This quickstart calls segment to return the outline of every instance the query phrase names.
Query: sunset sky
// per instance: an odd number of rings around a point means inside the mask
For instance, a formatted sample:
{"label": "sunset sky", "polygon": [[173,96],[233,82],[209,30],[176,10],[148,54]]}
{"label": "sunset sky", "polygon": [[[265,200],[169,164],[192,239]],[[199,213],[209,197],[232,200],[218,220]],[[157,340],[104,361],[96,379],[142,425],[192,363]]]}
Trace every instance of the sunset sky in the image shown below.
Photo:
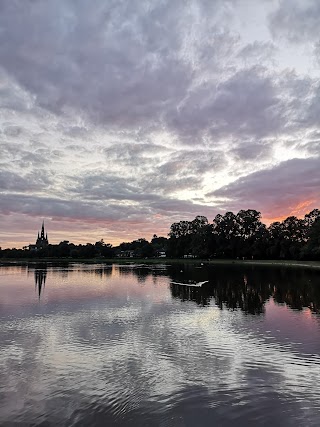
{"label": "sunset sky", "polygon": [[211,222],[216,214],[250,208],[260,211],[265,224],[292,215],[300,216],[320,206],[320,1],[314,0],[0,0],[0,247],[20,247],[34,242],[44,218],[50,244],[66,239],[76,243],[96,242],[101,239],[114,244],[142,237],[150,239],[154,233],[166,236],[172,223],[181,220],[191,220],[197,215],[206,215]]}

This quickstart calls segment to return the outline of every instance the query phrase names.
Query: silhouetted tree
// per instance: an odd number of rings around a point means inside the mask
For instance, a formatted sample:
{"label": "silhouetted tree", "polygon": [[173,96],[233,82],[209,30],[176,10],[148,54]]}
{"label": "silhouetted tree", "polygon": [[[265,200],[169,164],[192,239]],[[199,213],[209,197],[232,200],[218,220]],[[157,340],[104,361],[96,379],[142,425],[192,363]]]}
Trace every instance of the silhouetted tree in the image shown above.
{"label": "silhouetted tree", "polygon": [[117,247],[113,247],[102,239],[93,244],[77,245],[65,240],[56,245],[50,245],[39,250],[29,250],[27,246],[22,249],[0,249],[0,258],[40,258],[51,257],[66,258],[70,257],[79,258],[89,258],[100,257],[111,258],[118,255],[141,257],[152,257],[163,251],[170,257],[182,257],[187,254],[195,257],[208,258],[216,257],[223,258],[236,258],[301,259],[320,260],[320,210],[314,209],[302,219],[290,216],[281,222],[274,222],[267,228],[261,221],[261,213],[252,209],[241,210],[236,214],[230,211],[216,216],[211,224],[205,216],[198,215],[191,221],[183,220],[172,224],[167,238],[154,235],[150,243],[144,237],[130,242],[123,242]]}

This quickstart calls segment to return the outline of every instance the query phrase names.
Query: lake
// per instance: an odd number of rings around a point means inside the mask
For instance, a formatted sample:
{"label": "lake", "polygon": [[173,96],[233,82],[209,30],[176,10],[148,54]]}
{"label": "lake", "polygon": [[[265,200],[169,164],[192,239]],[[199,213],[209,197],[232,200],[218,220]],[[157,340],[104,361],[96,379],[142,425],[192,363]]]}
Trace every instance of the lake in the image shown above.
{"label": "lake", "polygon": [[289,268],[182,264],[178,265],[112,265],[71,263],[66,265],[38,264],[0,266],[0,426],[163,426],[320,426],[320,271]]}

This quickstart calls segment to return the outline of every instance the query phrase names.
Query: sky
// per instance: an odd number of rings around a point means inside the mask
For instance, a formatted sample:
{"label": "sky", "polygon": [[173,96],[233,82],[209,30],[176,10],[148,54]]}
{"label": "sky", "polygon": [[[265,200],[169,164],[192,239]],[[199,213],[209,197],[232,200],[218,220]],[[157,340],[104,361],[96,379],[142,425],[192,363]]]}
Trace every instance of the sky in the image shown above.
{"label": "sky", "polygon": [[76,243],[96,242],[101,239],[114,245],[142,237],[150,240],[154,234],[166,236],[173,222],[192,219],[197,215],[206,215],[210,223],[219,212],[258,209],[265,224],[294,215],[300,217],[320,205],[320,1],[313,0],[0,0],[0,247],[22,247],[34,242],[44,219],[50,244],[66,240]]}

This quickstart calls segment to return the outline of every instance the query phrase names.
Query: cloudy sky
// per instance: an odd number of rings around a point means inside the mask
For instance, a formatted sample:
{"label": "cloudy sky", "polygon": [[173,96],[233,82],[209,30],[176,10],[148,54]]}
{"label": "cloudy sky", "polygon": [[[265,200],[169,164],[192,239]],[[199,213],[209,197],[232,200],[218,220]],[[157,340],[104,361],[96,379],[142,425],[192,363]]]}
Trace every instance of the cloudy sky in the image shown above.
{"label": "cloudy sky", "polygon": [[115,244],[141,237],[151,238],[153,234],[166,235],[172,222],[204,215],[211,221],[217,213],[250,208],[261,212],[266,223],[292,215],[300,216],[320,205],[320,2],[315,0],[0,0],[0,244],[2,248],[33,243],[43,218],[46,222],[50,243],[57,243],[64,239],[79,243],[94,242],[101,239]]}

